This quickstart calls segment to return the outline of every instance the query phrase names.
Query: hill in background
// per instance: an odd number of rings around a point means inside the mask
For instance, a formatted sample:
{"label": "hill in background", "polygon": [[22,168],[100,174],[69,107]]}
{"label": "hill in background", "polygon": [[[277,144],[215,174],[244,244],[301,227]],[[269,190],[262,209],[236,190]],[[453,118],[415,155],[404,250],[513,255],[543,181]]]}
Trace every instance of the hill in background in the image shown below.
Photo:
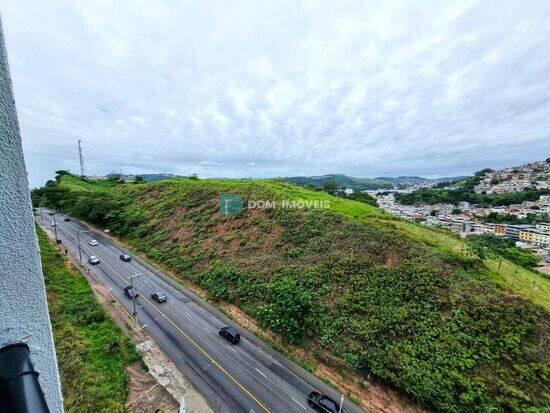
{"label": "hill in background", "polygon": [[466,177],[448,177],[444,178],[430,179],[414,176],[391,177],[363,178],[352,177],[341,174],[328,174],[330,175],[314,176],[307,177],[301,176],[282,178],[285,180],[301,186],[311,185],[321,187],[328,181],[333,181],[341,188],[350,188],[356,190],[369,190],[384,189],[405,188],[413,184],[433,182],[433,183],[444,182],[451,182],[460,181]]}
{"label": "hill in background", "polygon": [[[375,207],[309,190],[281,181],[174,179],[142,184],[94,183],[63,173],[47,187],[33,192],[33,202],[56,208],[110,230],[152,259],[167,266],[184,278],[206,289],[212,299],[233,302],[267,329],[279,334],[289,343],[297,343],[326,364],[353,371],[359,378],[372,375],[404,392],[423,405],[442,411],[520,410],[548,405],[549,352],[547,342],[549,331],[549,281],[503,259],[480,258],[458,238],[394,218]],[[278,207],[271,209],[245,209],[237,217],[227,217],[219,212],[221,194],[239,194],[245,200],[274,200],[328,201],[328,208],[293,209]]]}

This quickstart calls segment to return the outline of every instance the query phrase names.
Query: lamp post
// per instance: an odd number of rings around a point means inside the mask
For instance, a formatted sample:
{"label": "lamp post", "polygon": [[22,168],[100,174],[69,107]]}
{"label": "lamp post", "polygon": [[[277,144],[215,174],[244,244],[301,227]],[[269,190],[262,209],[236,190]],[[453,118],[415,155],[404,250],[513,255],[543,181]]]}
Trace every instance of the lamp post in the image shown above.
{"label": "lamp post", "polygon": [[136,273],[130,276],[129,277],[130,281],[130,285],[132,293],[133,313],[135,320],[136,326],[137,324],[137,320],[136,301],[136,290],[134,290],[133,282],[135,278],[139,277],[140,276],[144,274],[140,273]]}
{"label": "lamp post", "polygon": [[57,229],[57,225],[55,212],[54,210],[53,221],[54,231],[56,244],[59,244]]}
{"label": "lamp post", "polygon": [[82,251],[80,239],[80,233],[88,233],[91,231],[85,230],[78,230],[76,234],[77,236],[77,241],[79,253],[79,261],[81,265],[82,263]]}

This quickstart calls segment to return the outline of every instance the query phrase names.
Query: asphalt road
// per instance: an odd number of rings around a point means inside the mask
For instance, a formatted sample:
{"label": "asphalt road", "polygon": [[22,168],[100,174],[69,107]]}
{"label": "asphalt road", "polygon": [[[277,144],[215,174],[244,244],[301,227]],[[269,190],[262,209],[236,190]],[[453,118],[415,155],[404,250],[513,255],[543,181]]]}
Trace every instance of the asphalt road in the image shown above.
{"label": "asphalt road", "polygon": [[[58,237],[74,259],[79,260],[77,232],[79,232],[83,262],[97,280],[107,287],[112,295],[132,314],[133,302],[123,294],[123,288],[130,284],[130,275],[139,274],[132,282],[140,294],[136,301],[137,321],[203,394],[216,412],[313,412],[307,403],[307,395],[315,389],[305,378],[287,368],[289,360],[282,364],[261,348],[242,335],[238,345],[232,345],[217,333],[225,324],[216,314],[198,303],[193,295],[186,293],[185,288],[177,288],[155,269],[129,252],[123,247],[99,231],[87,232],[89,228],[76,220],[64,221],[64,215],[56,214]],[[40,222],[43,227],[53,232],[52,218],[46,210],[40,209]],[[159,304],[150,297],[154,291],[162,291],[169,297],[166,303]],[[88,259],[93,254],[102,261],[97,265],[88,265]],[[119,257],[122,253],[134,257],[130,262],[123,262]],[[88,244],[93,238],[100,243],[96,247]],[[357,406],[351,406],[353,411],[358,411]]]}

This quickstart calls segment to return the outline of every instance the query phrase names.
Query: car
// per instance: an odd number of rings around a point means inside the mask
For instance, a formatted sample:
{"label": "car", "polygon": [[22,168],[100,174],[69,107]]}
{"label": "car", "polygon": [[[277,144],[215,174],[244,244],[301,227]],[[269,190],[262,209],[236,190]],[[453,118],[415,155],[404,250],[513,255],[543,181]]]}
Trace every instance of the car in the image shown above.
{"label": "car", "polygon": [[124,288],[124,292],[127,297],[131,299],[135,298],[139,296],[139,292],[133,287],[132,286],[128,286]]}
{"label": "car", "polygon": [[93,239],[89,241],[89,245],[94,246],[95,246],[99,245],[98,241],[94,239]]}
{"label": "car", "polygon": [[51,224],[51,226],[57,226],[58,224],[54,221],[52,221]]}
{"label": "car", "polygon": [[131,261],[131,257],[128,255],[126,254],[122,254],[119,256],[120,260],[127,262]]}
{"label": "car", "polygon": [[219,331],[219,335],[226,339],[227,340],[232,344],[237,344],[240,340],[240,335],[236,329],[230,326],[225,326],[227,327],[222,327]]}
{"label": "car", "polygon": [[69,222],[70,220],[70,218],[69,217],[65,217],[64,220],[65,222]]}
{"label": "car", "polygon": [[327,413],[339,413],[339,407],[337,403],[333,400],[326,396],[316,391],[312,391],[308,396],[308,405],[318,412]]}
{"label": "car", "polygon": [[49,211],[48,214],[50,215],[54,215],[55,213],[51,211]]}
{"label": "car", "polygon": [[95,256],[90,256],[88,260],[90,264],[95,265],[99,264],[100,262],[99,258]]}
{"label": "car", "polygon": [[167,298],[166,294],[160,291],[156,291],[158,292],[153,292],[150,297],[159,303],[162,303],[167,301]]}

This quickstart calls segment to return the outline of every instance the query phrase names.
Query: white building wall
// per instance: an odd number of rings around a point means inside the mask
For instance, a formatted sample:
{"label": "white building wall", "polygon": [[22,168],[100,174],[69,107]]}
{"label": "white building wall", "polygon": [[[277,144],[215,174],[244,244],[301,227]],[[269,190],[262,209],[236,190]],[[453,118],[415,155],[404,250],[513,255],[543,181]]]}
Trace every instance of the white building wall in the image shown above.
{"label": "white building wall", "polygon": [[15,105],[9,71],[2,27],[0,21],[0,346],[16,341],[26,342],[30,349],[30,356],[36,370],[39,374],[39,380],[51,412],[62,412],[63,408],[57,364],[46,298],[45,290],[28,184]]}

